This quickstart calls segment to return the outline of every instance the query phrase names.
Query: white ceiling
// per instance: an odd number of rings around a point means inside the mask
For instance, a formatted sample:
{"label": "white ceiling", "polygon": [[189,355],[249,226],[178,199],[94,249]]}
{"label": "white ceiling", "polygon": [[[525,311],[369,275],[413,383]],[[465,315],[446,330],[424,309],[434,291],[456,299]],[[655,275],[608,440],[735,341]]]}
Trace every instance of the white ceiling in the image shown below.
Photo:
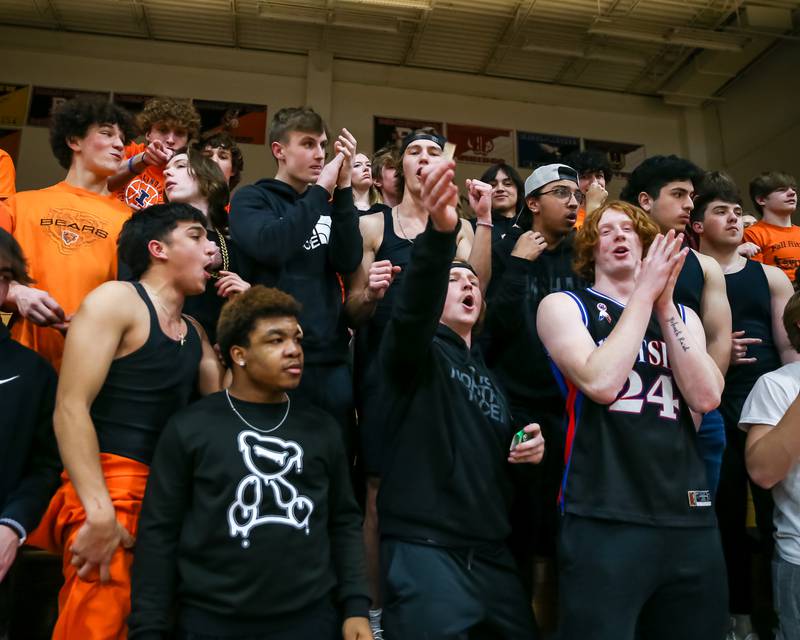
{"label": "white ceiling", "polygon": [[[133,0],[0,0],[0,24],[272,51],[301,53],[314,49],[327,49],[337,58],[454,71],[649,95],[676,95],[687,99],[708,97],[778,39],[799,40],[793,19],[799,0],[433,0]],[[696,80],[676,85],[676,79],[704,55],[726,71],[700,87]],[[683,86],[692,86],[692,93],[683,93]]]}

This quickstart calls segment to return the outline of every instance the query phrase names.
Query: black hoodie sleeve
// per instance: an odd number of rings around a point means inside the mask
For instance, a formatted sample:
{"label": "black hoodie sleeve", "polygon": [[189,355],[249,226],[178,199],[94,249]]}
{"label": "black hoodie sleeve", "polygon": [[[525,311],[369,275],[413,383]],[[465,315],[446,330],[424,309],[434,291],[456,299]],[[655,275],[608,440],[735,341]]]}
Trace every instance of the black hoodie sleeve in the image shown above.
{"label": "black hoodie sleeve", "polygon": [[355,271],[361,263],[363,252],[363,242],[359,227],[357,210],[354,203],[352,188],[337,189],[334,192],[331,216],[332,220],[329,244],[328,259],[331,266],[335,271],[344,274],[349,274]]}
{"label": "black hoodie sleeve", "polygon": [[282,216],[271,203],[270,194],[257,184],[244,187],[235,193],[231,202],[230,229],[231,236],[244,253],[260,264],[279,269],[299,250],[312,234],[320,216],[331,212],[328,193],[323,187],[315,185],[309,188],[305,196],[292,205],[287,205]]}
{"label": "black hoodie sleeve", "polygon": [[332,558],[337,577],[337,599],[342,607],[343,617],[368,617],[370,600],[366,580],[366,568],[362,536],[362,516],[354,496],[343,442],[338,428],[332,430],[332,446],[329,494],[329,530]]}
{"label": "black hoodie sleeve", "polygon": [[502,340],[504,336],[514,340],[517,332],[525,330],[525,298],[528,286],[528,280],[532,267],[532,262],[523,258],[510,255],[505,271],[491,302],[488,306],[486,319],[487,327],[493,340]]}
{"label": "black hoodie sleeve", "polygon": [[460,227],[449,233],[437,232],[429,222],[427,229],[415,239],[405,278],[392,311],[392,315],[381,343],[380,354],[384,368],[397,379],[403,380],[424,362],[424,356],[428,352],[437,329],[447,294],[449,268],[456,253],[456,239]]}
{"label": "black hoodie sleeve", "polygon": [[131,614],[128,620],[130,640],[162,640],[172,628],[170,615],[175,598],[178,578],[178,544],[185,513],[189,505],[192,476],[192,466],[190,456],[182,442],[176,424],[167,425],[158,443],[150,471],[137,535],[132,572],[131,595]]}
{"label": "black hoodie sleeve", "polygon": [[59,477],[62,467],[53,430],[52,420],[54,408],[57,379],[54,370],[48,365],[42,364],[36,378],[41,387],[41,392],[31,400],[38,405],[34,435],[29,458],[26,463],[23,477],[8,497],[0,512],[0,518],[6,518],[17,522],[29,533],[37,526],[59,484]]}

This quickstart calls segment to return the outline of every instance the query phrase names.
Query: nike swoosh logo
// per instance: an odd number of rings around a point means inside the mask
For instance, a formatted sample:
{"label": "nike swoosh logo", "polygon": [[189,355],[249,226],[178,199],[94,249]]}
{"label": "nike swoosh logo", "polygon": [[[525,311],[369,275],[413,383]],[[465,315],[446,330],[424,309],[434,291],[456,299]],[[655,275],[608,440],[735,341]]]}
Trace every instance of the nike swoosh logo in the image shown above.
{"label": "nike swoosh logo", "polygon": [[0,381],[0,385],[10,382],[20,377],[19,375],[6,379]]}

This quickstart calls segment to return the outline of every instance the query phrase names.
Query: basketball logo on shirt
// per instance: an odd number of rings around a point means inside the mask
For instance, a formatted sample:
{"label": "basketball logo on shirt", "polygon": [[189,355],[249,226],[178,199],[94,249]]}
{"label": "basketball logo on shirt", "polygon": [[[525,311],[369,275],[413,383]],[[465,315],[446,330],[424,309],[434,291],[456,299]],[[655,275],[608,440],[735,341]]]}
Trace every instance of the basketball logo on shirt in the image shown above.
{"label": "basketball logo on shirt", "polygon": [[52,240],[57,244],[60,253],[67,255],[82,247],[108,237],[108,232],[102,228],[103,221],[96,216],[82,211],[61,208],[63,209],[51,209],[49,213],[50,217],[40,218],[40,226],[44,228]]}
{"label": "basketball logo on shirt", "polygon": [[329,240],[331,225],[331,217],[323,215],[319,219],[311,236],[303,245],[304,249],[308,250],[312,250],[324,245],[328,244]]}
{"label": "basketball logo on shirt", "polygon": [[132,208],[138,210],[157,204],[159,199],[159,193],[156,187],[139,178],[134,178],[127,186],[125,192],[125,202]]}
{"label": "basketball logo on shirt", "polygon": [[265,524],[279,524],[305,530],[307,536],[310,531],[310,517],[315,505],[308,497],[301,495],[288,478],[290,473],[302,473],[304,452],[298,443],[260,434],[254,431],[247,430],[239,433],[237,440],[246,467],[251,473],[243,478],[237,487],[235,499],[228,509],[228,520],[230,536],[234,538],[241,535],[243,548],[250,547],[249,535],[252,529]]}

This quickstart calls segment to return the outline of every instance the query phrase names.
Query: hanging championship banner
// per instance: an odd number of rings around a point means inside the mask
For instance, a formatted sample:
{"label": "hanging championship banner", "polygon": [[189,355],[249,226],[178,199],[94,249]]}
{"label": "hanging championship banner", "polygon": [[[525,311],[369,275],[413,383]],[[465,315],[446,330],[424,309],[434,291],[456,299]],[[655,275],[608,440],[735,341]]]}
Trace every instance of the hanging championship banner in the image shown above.
{"label": "hanging championship banner", "polygon": [[27,124],[30,126],[49,127],[52,115],[63,103],[78,96],[95,97],[109,100],[110,92],[101,92],[34,86],[31,101]]}
{"label": "hanging championship banner", "polygon": [[229,133],[238,143],[262,145],[266,144],[267,112],[267,106],[253,104],[203,100],[194,99],[193,104],[201,116],[201,129],[203,133],[222,131]]}
{"label": "hanging championship banner", "polygon": [[584,139],[584,145],[586,150],[598,151],[607,154],[613,170],[616,175],[628,177],[631,173],[646,157],[645,147],[641,144],[629,143],[623,143],[607,141]]}
{"label": "hanging championship banner", "polygon": [[399,148],[403,140],[408,134],[417,129],[426,128],[434,128],[441,135],[444,129],[442,122],[418,120],[414,119],[374,116],[373,151],[376,151],[385,146],[393,146]]}
{"label": "hanging championship banner", "polygon": [[0,149],[4,150],[12,159],[15,165],[17,164],[18,160],[19,150],[21,145],[22,129],[0,129]]}
{"label": "hanging championship banner", "polygon": [[513,131],[509,130],[447,123],[447,140],[456,145],[455,159],[459,162],[464,162],[484,164],[506,163],[510,165],[514,165],[513,142]]}
{"label": "hanging championship banner", "polygon": [[29,91],[29,85],[9,84],[0,83],[0,126],[22,127],[25,123],[25,117],[28,105]]}
{"label": "hanging championship banner", "polygon": [[531,169],[547,164],[562,163],[567,156],[581,147],[579,138],[549,134],[531,132],[517,131],[517,152],[518,166]]}

